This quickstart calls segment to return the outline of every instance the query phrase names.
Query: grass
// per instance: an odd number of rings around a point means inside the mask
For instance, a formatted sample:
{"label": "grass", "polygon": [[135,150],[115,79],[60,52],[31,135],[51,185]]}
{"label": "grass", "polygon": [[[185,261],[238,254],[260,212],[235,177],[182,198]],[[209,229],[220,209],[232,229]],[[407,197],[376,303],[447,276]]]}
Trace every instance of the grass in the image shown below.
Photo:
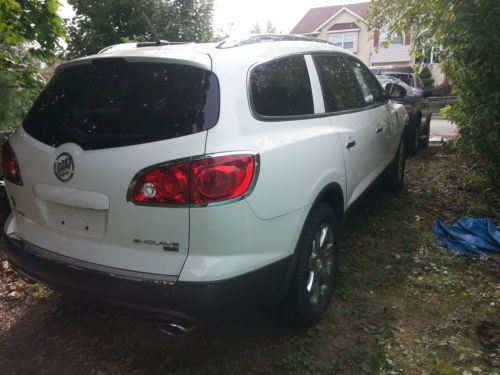
{"label": "grass", "polygon": [[429,100],[429,108],[431,112],[432,113],[436,115],[440,114],[441,110],[447,106],[448,105],[456,101],[456,98],[450,99],[445,99],[439,98],[441,99],[437,99]]}
{"label": "grass", "polygon": [[[490,216],[500,222],[500,197],[480,168],[469,165],[454,154],[439,147],[432,147],[409,161],[405,190],[396,194],[374,190],[365,197],[345,223],[338,290],[322,323],[308,330],[297,330],[280,321],[279,317],[261,314],[248,323],[202,327],[187,337],[171,338],[160,335],[153,324],[113,315],[79,309],[72,311],[62,307],[58,295],[38,286],[26,285],[7,268],[0,274],[2,288],[16,284],[22,297],[14,300],[0,299],[0,365],[5,374],[35,372],[38,365],[54,373],[149,374],[378,374],[428,374],[445,375],[500,374],[500,313],[499,264],[491,260],[461,257],[435,245],[432,230],[433,219],[440,218],[451,223],[464,216]],[[43,357],[40,362],[25,360],[34,353]],[[13,316],[6,324],[4,316]]]}

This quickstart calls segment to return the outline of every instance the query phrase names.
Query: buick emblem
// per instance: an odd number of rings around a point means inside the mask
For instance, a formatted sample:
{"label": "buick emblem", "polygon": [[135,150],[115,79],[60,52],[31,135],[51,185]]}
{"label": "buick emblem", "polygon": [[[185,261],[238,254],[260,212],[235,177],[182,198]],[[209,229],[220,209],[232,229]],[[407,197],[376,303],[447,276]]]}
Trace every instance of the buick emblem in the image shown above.
{"label": "buick emblem", "polygon": [[61,153],[56,159],[54,163],[54,172],[57,178],[61,181],[66,182],[70,180],[73,176],[74,172],[74,164],[72,156],[68,153]]}

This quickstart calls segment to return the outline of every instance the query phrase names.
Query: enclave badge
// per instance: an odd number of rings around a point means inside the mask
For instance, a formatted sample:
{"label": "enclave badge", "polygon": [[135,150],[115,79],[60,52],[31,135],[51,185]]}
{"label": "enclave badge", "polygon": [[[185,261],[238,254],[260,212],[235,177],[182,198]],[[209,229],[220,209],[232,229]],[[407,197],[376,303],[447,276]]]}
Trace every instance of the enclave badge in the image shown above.
{"label": "enclave badge", "polygon": [[54,163],[54,172],[57,178],[61,181],[66,182],[70,180],[73,176],[74,172],[74,164],[72,156],[68,153],[65,152],[60,154],[56,159]]}

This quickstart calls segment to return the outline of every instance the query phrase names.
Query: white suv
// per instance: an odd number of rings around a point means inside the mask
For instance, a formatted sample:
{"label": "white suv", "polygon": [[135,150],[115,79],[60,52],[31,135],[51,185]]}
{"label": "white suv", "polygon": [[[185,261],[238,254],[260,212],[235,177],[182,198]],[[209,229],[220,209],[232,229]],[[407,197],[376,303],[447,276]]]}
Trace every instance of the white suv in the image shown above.
{"label": "white suv", "polygon": [[154,319],[167,319],[176,330],[183,331],[199,320],[237,311],[286,303],[299,321],[307,325],[317,322],[331,299],[337,262],[339,231],[345,212],[381,174],[386,185],[397,190],[402,184],[405,164],[402,135],[408,119],[403,107],[391,101],[370,71],[355,56],[320,40],[291,36],[261,36],[216,44],[158,45],[129,43],[110,47],[95,55],[62,64],[23,122],[3,148],[3,170],[12,212],[5,225],[6,252],[13,267],[23,274],[69,295],[138,311]]}

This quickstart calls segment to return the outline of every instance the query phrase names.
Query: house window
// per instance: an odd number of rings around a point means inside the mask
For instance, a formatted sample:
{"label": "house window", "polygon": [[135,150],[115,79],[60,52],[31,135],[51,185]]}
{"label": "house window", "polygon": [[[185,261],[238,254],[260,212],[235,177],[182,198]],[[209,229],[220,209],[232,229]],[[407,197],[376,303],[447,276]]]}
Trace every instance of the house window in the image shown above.
{"label": "house window", "polygon": [[389,39],[391,39],[390,42],[391,45],[404,45],[404,35],[395,33],[389,38],[389,34],[387,31],[384,31],[380,32],[379,40],[380,44],[384,43],[385,42]]}
{"label": "house window", "polygon": [[431,48],[421,48],[417,49],[418,52],[416,58],[416,63],[433,64],[441,63],[443,59],[443,54],[440,47],[433,47]]}
{"label": "house window", "polygon": [[348,32],[350,33],[332,33],[330,41],[336,46],[343,48],[352,52],[356,52],[357,50],[357,41],[356,39],[357,33],[353,32]]}

